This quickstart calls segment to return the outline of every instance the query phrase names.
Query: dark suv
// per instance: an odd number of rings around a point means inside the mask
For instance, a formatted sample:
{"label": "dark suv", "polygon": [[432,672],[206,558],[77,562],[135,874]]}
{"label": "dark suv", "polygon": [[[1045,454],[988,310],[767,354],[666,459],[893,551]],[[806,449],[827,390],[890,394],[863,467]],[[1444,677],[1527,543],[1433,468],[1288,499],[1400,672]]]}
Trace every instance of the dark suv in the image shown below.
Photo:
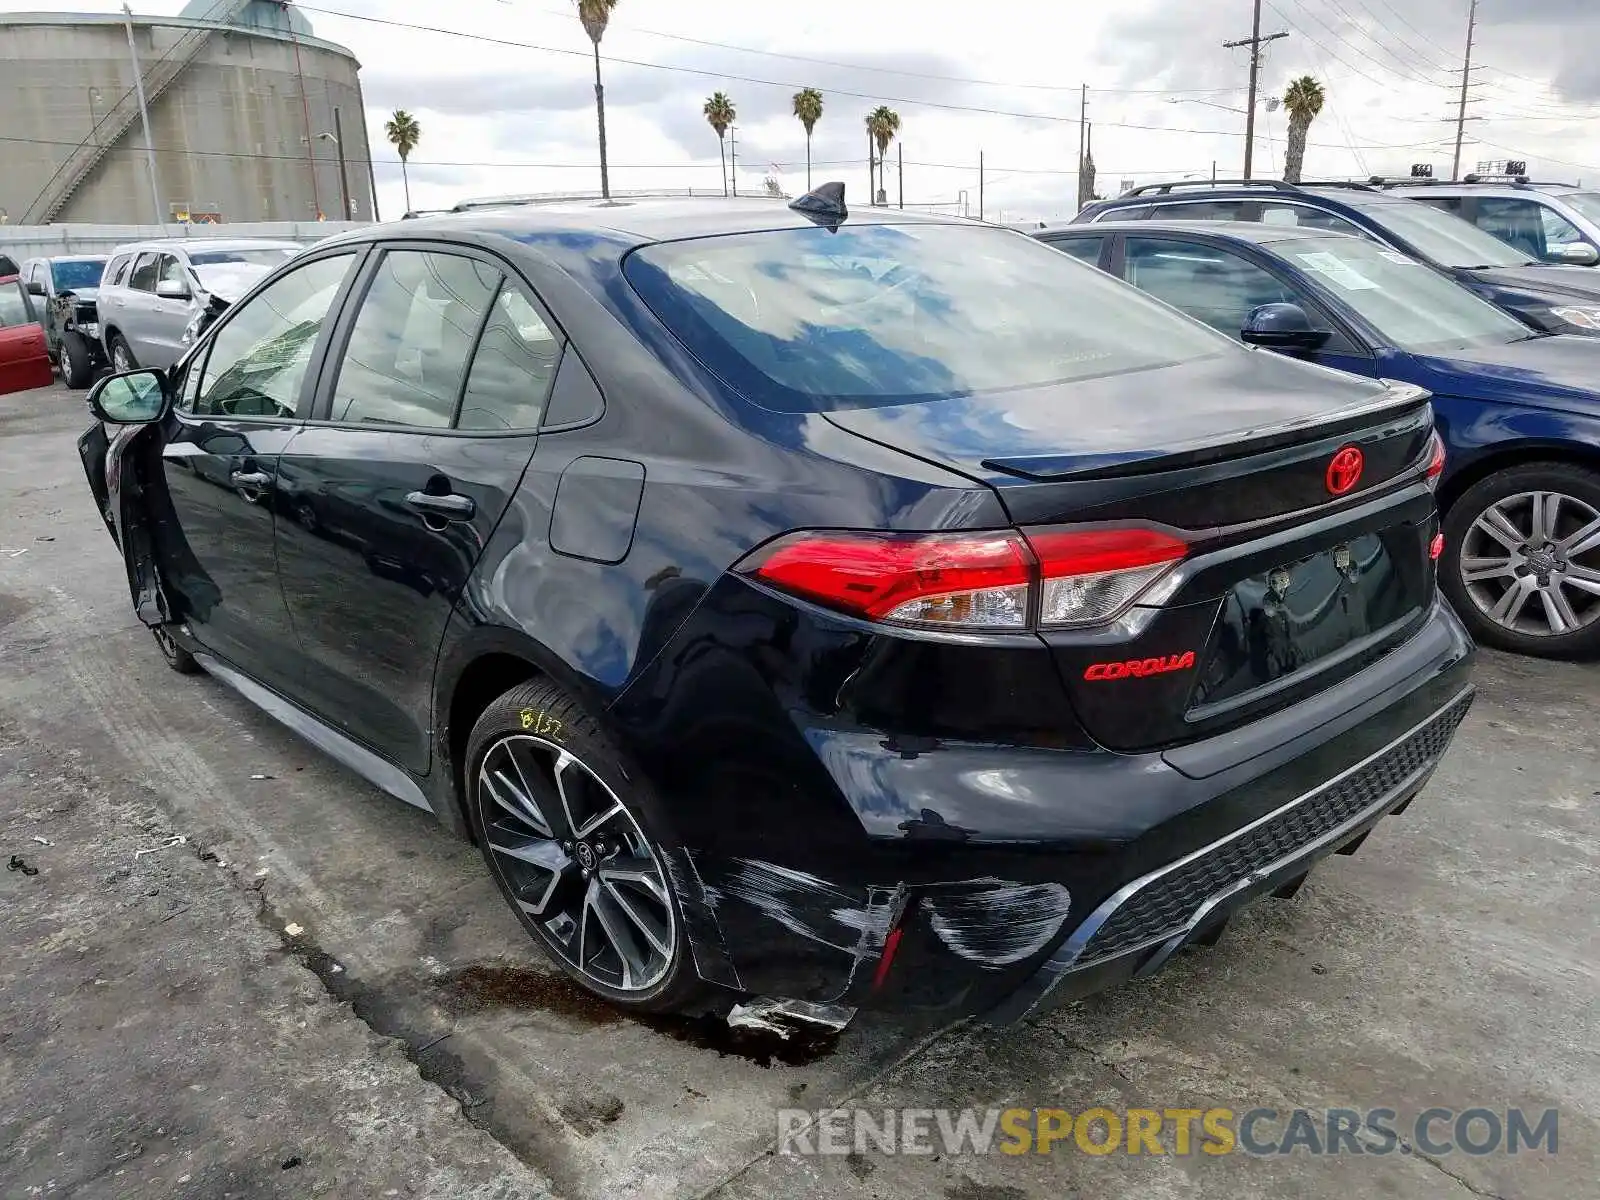
{"label": "dark suv", "polygon": [[1445,211],[1365,183],[1322,183],[1299,186],[1278,181],[1222,181],[1217,184],[1184,181],[1141,185],[1116,198],[1087,205],[1073,218],[1073,225],[1108,220],[1251,221],[1314,230],[1359,234],[1440,270],[1538,331],[1600,336],[1600,275],[1580,267],[1547,264]]}
{"label": "dark suv", "polygon": [[719,1005],[747,993],[838,1005],[987,1011],[998,1020],[1160,965],[1258,893],[1291,893],[1319,857],[1354,845],[1422,789],[1471,701],[1469,638],[1436,591],[1438,441],[1426,392],[1254,353],[1022,234],[875,208],[851,214],[834,184],[789,206],[763,199],[537,206],[404,221],[320,242],[240,300],[170,371],[134,371],[101,383],[81,449],[91,486],[124,557],[135,607],[175,669],[202,667],[379,785],[476,841],[513,912],[567,973],[600,995],[639,1009]]}

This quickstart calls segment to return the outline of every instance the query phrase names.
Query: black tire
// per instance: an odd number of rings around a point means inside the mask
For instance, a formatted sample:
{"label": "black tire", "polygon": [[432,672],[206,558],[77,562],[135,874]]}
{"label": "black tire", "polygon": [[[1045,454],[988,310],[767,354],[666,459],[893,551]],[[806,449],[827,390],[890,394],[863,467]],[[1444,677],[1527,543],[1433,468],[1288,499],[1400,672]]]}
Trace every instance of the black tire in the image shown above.
{"label": "black tire", "polygon": [[[710,988],[697,975],[683,922],[682,907],[662,853],[677,844],[650,787],[637,770],[629,768],[609,739],[576,699],[549,680],[534,680],[512,689],[490,704],[473,726],[465,757],[464,804],[473,833],[492,876],[512,911],[552,961],[579,985],[624,1009],[646,1012],[700,1011]],[[537,768],[563,753],[571,758],[567,771],[582,770],[586,788],[595,779],[608,793],[604,805],[614,798],[646,843],[650,859],[657,864],[671,951],[657,969],[664,972],[646,987],[613,987],[575,964],[570,950],[547,924],[560,924],[561,914],[536,917],[520,908],[511,877],[522,865],[520,860],[497,854],[490,841],[508,842],[507,833],[533,831],[534,825],[506,817],[481,783],[485,759],[493,752],[501,765],[507,744],[534,748],[524,759],[522,776],[541,811],[566,812],[551,774]],[[595,865],[592,884],[588,872],[566,884],[586,894],[601,885],[602,870],[622,852],[613,844],[610,858],[582,859]],[[531,878],[522,885],[524,895],[542,899],[555,893],[554,871]],[[566,845],[555,822],[549,822],[554,836],[526,839],[547,849]],[[579,867],[577,850],[568,858],[567,869]],[[589,919],[580,907],[579,920]]]}
{"label": "black tire", "polygon": [[165,626],[157,626],[151,630],[169,668],[180,674],[191,675],[200,673],[201,667],[190,653],[177,644],[169,628]]}
{"label": "black tire", "polygon": [[[126,341],[120,334],[112,332],[107,339],[107,359],[113,371],[137,369],[138,363]],[[116,362],[119,347],[125,356],[127,365],[119,368]]]}
{"label": "black tire", "polygon": [[64,331],[60,338],[59,360],[63,381],[69,388],[80,390],[87,389],[93,381],[96,373],[90,348],[83,336],[73,331]]}
{"label": "black tire", "polygon": [[[1514,516],[1518,497],[1534,493],[1554,493],[1566,498],[1559,508],[1558,546],[1563,547],[1557,561],[1592,571],[1600,571],[1600,544],[1568,559],[1564,546],[1572,544],[1572,532],[1589,522],[1584,509],[1600,514],[1600,472],[1577,464],[1555,461],[1526,463],[1495,472],[1471,486],[1452,503],[1443,520],[1445,547],[1440,564],[1440,586],[1465,624],[1479,643],[1522,655],[1567,659],[1600,656],[1600,598],[1568,585],[1562,591],[1580,624],[1569,632],[1538,632],[1533,628],[1541,622],[1548,626],[1541,596],[1531,599],[1533,618],[1514,629],[1492,617],[1484,607],[1511,585],[1499,581],[1466,583],[1461,562],[1465,551],[1480,551],[1486,544],[1482,533],[1474,530],[1475,523],[1495,506],[1508,501]],[[1506,551],[1518,563],[1522,552]],[[1516,568],[1526,574],[1527,566]]]}

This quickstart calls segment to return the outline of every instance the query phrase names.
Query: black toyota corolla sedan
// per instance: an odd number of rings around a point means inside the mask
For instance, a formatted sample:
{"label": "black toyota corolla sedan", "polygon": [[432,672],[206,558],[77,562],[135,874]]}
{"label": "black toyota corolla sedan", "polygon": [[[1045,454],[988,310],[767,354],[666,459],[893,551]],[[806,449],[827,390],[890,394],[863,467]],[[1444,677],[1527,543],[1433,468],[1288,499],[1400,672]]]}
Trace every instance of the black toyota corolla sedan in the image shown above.
{"label": "black toyota corolla sedan", "polygon": [[1183,944],[1207,939],[1251,896],[1292,892],[1319,857],[1355,846],[1424,786],[1471,701],[1469,638],[1436,593],[1433,483],[1443,464],[1426,392],[1256,353],[1018,232],[894,211],[851,212],[834,184],[791,204],[762,200],[507,207],[368,229],[321,243],[262,282],[169,371],[136,371],[101,383],[81,449],[91,486],[125,560],[135,609],[175,669],[203,668],[364,776],[475,843],[525,929],[581,984],[621,1005],[650,1010],[712,1008],[750,994],[860,1007],[978,1011],[1000,1021],[1160,966]]}

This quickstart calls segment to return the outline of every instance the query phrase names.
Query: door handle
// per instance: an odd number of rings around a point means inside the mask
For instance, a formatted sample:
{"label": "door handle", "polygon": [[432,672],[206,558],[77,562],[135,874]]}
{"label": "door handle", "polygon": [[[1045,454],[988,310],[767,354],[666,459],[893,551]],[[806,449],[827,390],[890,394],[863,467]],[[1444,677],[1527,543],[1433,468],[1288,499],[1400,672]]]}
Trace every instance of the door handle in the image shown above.
{"label": "door handle", "polygon": [[413,491],[406,496],[405,501],[409,507],[425,516],[441,517],[449,521],[468,521],[475,515],[475,502],[469,497],[457,494],[437,495],[421,491]]}
{"label": "door handle", "polygon": [[269,474],[258,471],[247,472],[235,471],[230,474],[230,481],[234,486],[249,488],[264,488],[270,486],[272,479]]}

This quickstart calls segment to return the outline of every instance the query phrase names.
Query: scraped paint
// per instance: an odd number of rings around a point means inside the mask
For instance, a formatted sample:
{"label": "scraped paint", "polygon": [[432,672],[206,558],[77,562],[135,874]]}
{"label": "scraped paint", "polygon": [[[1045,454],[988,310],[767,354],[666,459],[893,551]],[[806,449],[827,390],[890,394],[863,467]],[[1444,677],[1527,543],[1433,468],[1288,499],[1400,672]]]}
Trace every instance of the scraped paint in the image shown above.
{"label": "scraped paint", "polygon": [[1055,883],[1025,884],[996,882],[979,890],[956,892],[932,888],[922,901],[932,929],[944,945],[961,958],[987,967],[1001,967],[1020,962],[1042,951],[1061,930],[1069,914],[1072,899],[1066,887]]}

